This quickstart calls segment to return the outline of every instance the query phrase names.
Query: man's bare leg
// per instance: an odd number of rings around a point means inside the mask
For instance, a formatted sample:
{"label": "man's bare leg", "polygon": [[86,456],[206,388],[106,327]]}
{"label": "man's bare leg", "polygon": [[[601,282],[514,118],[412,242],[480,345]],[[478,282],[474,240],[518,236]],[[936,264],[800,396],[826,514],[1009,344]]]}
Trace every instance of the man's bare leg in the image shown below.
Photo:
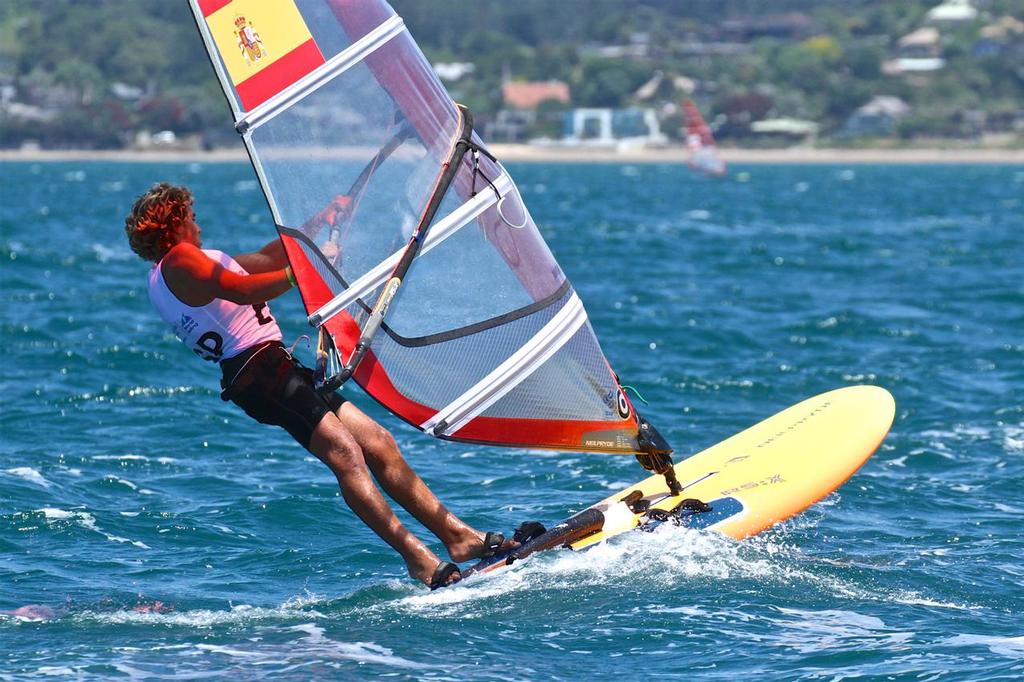
{"label": "man's bare leg", "polygon": [[[448,510],[406,462],[391,434],[371,419],[350,402],[345,402],[337,412],[338,417],[351,433],[361,448],[366,461],[378,482],[390,496],[439,538],[445,545],[453,561],[459,562],[479,557],[483,547],[484,534],[468,525]],[[513,547],[518,544],[507,540],[506,547]]]}
{"label": "man's bare leg", "polygon": [[328,466],[336,476],[344,499],[357,516],[401,555],[406,562],[410,576],[428,585],[435,570],[440,563],[440,559],[414,535],[403,526],[377,488],[369,474],[363,452],[355,438],[333,413],[327,413],[312,434],[309,450]]}

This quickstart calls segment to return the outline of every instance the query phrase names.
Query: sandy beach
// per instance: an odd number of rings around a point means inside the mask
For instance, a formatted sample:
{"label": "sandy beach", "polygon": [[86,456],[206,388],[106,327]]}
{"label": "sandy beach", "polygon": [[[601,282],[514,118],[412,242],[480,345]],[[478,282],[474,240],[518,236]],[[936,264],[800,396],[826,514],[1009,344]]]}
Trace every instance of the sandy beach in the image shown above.
{"label": "sandy beach", "polygon": [[[931,163],[966,163],[1017,164],[1024,163],[1024,150],[978,149],[834,149],[803,147],[782,149],[758,149],[720,148],[720,154],[727,163],[750,164],[799,164],[864,163],[875,164],[898,163],[912,164]],[[526,145],[492,145],[491,150],[503,160],[519,162],[548,162],[555,161],[578,162],[685,163],[687,155],[682,148],[621,150],[545,147]]]}
{"label": "sandy beach", "polygon": [[[726,162],[733,164],[1024,164],[1024,149],[959,148],[883,149],[849,149],[794,147],[783,149],[753,149],[723,148],[719,151]],[[501,161],[517,163],[541,162],[590,163],[686,163],[686,152],[680,148],[648,149],[641,148],[625,149],[543,146],[519,144],[495,144],[488,147]],[[243,148],[207,151],[189,150],[0,150],[0,162],[113,161],[142,162],[236,162],[248,160]]]}

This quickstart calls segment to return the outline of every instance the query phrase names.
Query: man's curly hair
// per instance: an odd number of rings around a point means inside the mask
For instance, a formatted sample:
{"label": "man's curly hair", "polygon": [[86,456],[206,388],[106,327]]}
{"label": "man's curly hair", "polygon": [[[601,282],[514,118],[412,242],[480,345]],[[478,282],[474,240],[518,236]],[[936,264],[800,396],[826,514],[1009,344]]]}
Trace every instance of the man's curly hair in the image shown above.
{"label": "man's curly hair", "polygon": [[192,215],[193,196],[189,189],[183,186],[176,186],[163,182],[155,185],[137,199],[125,220],[125,231],[132,250],[144,260],[158,262],[179,240],[179,232],[184,220]]}

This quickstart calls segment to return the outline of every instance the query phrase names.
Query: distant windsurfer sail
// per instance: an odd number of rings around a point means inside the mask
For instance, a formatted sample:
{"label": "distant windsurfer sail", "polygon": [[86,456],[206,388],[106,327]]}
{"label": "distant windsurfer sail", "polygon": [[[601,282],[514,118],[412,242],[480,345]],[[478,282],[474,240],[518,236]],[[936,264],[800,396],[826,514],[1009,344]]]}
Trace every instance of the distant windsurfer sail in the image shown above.
{"label": "distant windsurfer sail", "polygon": [[[666,486],[676,492],[668,443],[636,411],[605,358],[581,302],[543,240],[509,175],[472,130],[471,116],[450,98],[398,15],[382,0],[280,0],[272,4],[249,0],[191,0],[194,14],[270,207],[310,319],[321,332],[319,360],[325,385],[352,378],[394,414],[434,437],[493,445],[632,454],[647,468],[666,475]],[[331,201],[347,206],[340,226],[303,229]],[[240,29],[259,33],[259,60],[239,48]]]}
{"label": "distant windsurfer sail", "polygon": [[724,176],[726,172],[726,165],[720,156],[710,127],[705,121],[695,103],[688,99],[683,102],[684,124],[686,144],[689,156],[688,165],[693,171],[714,176]]}

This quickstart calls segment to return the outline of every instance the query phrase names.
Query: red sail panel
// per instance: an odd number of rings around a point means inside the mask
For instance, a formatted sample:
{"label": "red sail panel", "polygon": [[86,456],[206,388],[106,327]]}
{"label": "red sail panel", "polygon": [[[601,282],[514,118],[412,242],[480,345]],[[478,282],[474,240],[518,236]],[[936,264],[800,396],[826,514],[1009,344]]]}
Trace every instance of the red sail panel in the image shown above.
{"label": "red sail panel", "polygon": [[198,0],[198,4],[204,17],[207,17],[230,3],[233,0]]}
{"label": "red sail panel", "polygon": [[247,110],[251,110],[324,63],[324,58],[315,42],[310,39],[271,64],[264,69],[236,85],[236,89],[243,106]]}

